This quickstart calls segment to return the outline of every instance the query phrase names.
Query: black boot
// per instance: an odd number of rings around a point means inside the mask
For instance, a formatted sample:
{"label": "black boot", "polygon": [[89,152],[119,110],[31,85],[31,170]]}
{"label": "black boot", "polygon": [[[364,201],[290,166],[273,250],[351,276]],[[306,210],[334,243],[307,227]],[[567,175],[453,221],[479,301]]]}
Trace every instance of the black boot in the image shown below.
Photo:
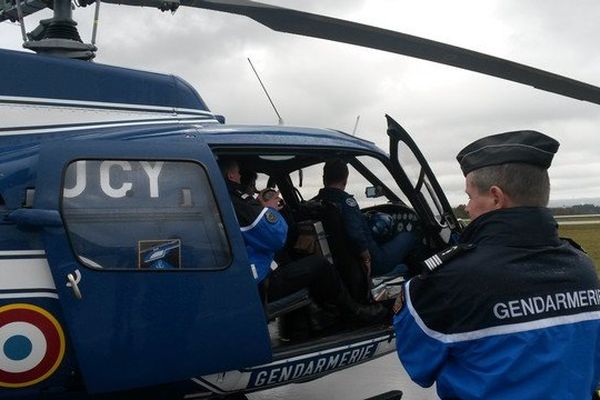
{"label": "black boot", "polygon": [[353,299],[345,288],[341,288],[336,304],[340,307],[348,314],[346,319],[362,323],[380,323],[389,322],[390,310],[378,303],[374,304],[368,304],[366,305],[360,304]]}

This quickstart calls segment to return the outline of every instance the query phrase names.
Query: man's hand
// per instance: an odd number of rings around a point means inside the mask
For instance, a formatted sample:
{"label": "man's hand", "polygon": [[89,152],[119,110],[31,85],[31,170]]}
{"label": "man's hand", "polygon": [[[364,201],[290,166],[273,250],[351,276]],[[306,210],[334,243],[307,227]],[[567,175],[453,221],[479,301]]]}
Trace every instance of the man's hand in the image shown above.
{"label": "man's hand", "polygon": [[370,279],[371,275],[371,257],[369,252],[368,249],[360,253],[360,257],[362,266],[365,271],[367,279]]}
{"label": "man's hand", "polygon": [[362,261],[363,263],[363,267],[365,271],[368,280],[370,278],[371,274],[371,261],[370,259],[366,259]]}

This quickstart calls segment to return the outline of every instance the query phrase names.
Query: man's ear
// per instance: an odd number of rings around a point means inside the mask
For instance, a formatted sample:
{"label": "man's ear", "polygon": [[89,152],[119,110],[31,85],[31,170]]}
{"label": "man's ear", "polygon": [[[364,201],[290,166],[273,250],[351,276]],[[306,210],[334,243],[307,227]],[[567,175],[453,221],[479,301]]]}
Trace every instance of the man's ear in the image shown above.
{"label": "man's ear", "polygon": [[229,169],[226,174],[226,176],[228,180],[233,181],[234,175],[233,171],[230,169]]}
{"label": "man's ear", "polygon": [[495,209],[507,208],[510,207],[511,203],[510,199],[504,191],[499,187],[494,185],[488,190],[491,196],[494,203]]}

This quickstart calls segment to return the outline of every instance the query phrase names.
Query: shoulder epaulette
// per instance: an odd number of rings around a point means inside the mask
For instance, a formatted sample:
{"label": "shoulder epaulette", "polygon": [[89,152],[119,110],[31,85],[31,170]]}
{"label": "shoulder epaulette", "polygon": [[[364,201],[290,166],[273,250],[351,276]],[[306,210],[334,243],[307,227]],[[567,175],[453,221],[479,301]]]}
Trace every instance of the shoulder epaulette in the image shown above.
{"label": "shoulder epaulette", "polygon": [[432,272],[437,269],[445,263],[454,258],[460,254],[475,247],[475,244],[459,244],[446,249],[437,253],[421,262],[423,267],[426,272]]}

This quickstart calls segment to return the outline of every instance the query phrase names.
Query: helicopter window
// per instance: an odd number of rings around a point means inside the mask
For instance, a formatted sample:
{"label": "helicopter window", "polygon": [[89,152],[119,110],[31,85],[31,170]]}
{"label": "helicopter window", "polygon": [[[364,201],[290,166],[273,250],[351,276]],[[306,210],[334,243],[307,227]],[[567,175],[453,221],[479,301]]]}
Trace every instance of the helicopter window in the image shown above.
{"label": "helicopter window", "polygon": [[[385,197],[375,199],[366,197],[366,188],[372,186],[379,182],[371,182],[349,163],[348,165],[349,173],[346,189],[347,192],[353,194],[355,198],[362,207],[367,207],[386,203],[389,199]],[[322,181],[324,162],[302,168],[303,172],[303,186],[298,185],[300,183],[298,174],[290,174],[293,183],[300,193],[303,199],[310,199],[314,197],[324,185]],[[387,190],[391,192],[403,200],[406,198],[402,193],[388,169],[384,166],[382,162],[371,156],[358,156],[357,159],[368,169],[375,174],[378,179],[386,186]]]}
{"label": "helicopter window", "polygon": [[258,173],[257,176],[256,184],[256,188],[259,190],[266,188],[267,188],[269,179],[269,176],[263,173]]}
{"label": "helicopter window", "polygon": [[365,190],[366,187],[372,186],[372,183],[370,182],[355,169],[352,165],[348,164],[349,173],[348,180],[346,188],[346,192],[351,193],[358,202],[361,207],[366,207],[375,205],[387,202],[387,199],[383,199],[379,198],[375,199],[366,197]]}
{"label": "helicopter window", "polygon": [[219,211],[204,168],[197,163],[168,161],[80,160],[70,164],[65,172],[62,202],[62,211],[73,249],[83,264],[92,268],[165,270],[182,269],[209,269],[224,268],[230,263],[231,255]]}
{"label": "helicopter window", "polygon": [[365,156],[358,156],[357,159],[382,182],[384,186],[406,204],[410,204],[405,194],[401,190],[396,181],[392,175],[390,171],[382,162],[382,161],[374,157],[363,155]]}
{"label": "helicopter window", "polygon": [[291,155],[259,155],[259,159],[260,158],[264,160],[277,161],[285,161],[294,159],[297,156]]}
{"label": "helicopter window", "polygon": [[[444,218],[444,210],[439,199],[432,186],[429,178],[415,155],[403,141],[398,144],[398,159],[406,175],[415,191],[420,192],[422,196],[425,200],[434,217],[437,224],[443,228],[447,228],[447,223]],[[444,237],[449,237],[448,228],[441,232]]]}
{"label": "helicopter window", "polygon": [[404,142],[398,142],[398,159],[402,168],[410,181],[412,186],[418,190],[419,180],[422,172],[422,168],[414,153],[410,149]]}
{"label": "helicopter window", "polygon": [[300,185],[300,176],[297,172],[289,175],[295,188],[297,188],[303,199],[307,200],[310,199],[316,195],[322,186],[322,179],[324,163],[319,163],[303,168],[302,171],[302,185]]}

